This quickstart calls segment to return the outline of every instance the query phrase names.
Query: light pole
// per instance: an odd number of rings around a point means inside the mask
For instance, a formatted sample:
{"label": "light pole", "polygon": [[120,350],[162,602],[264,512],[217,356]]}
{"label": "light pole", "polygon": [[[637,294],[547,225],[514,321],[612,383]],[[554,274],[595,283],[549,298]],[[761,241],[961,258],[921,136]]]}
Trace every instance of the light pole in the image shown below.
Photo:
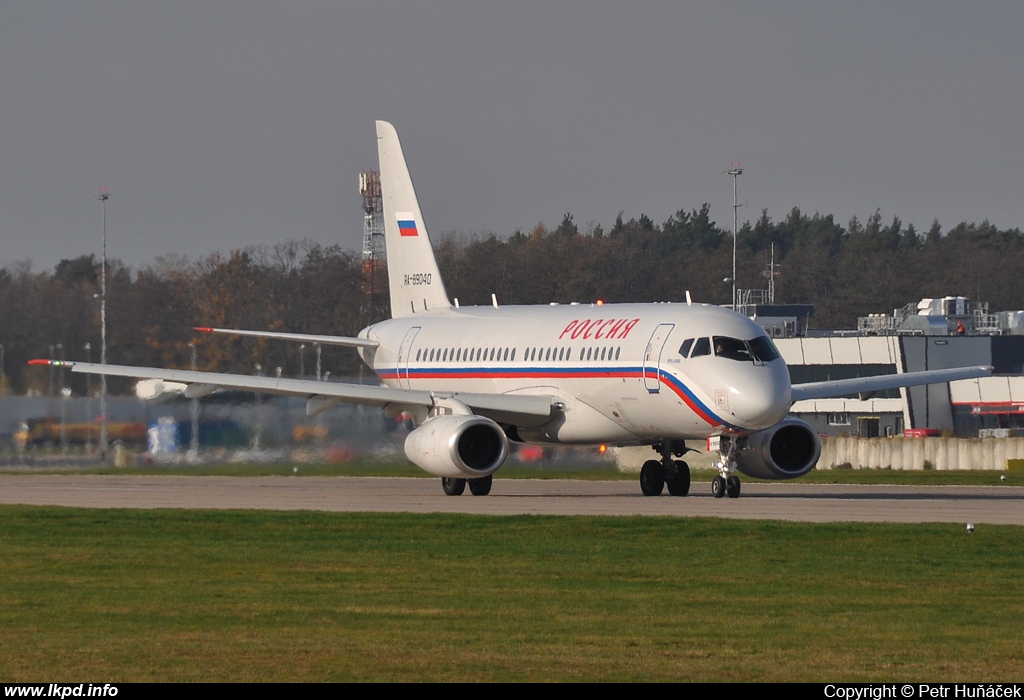
{"label": "light pole", "polygon": [[[191,460],[195,461],[198,457],[199,437],[199,398],[193,398],[191,408],[191,431],[190,450],[189,455]],[[197,347],[195,342],[190,342],[189,346],[191,350],[191,370],[197,371]]]}
{"label": "light pole", "polygon": [[[102,188],[101,193],[97,198],[102,204],[103,227],[102,232],[101,285],[100,301],[101,305],[101,364],[105,365],[107,361],[106,354],[107,347],[106,340],[106,301],[107,297],[106,280],[106,251],[107,247],[106,203],[110,196],[108,188]],[[100,413],[100,452],[101,460],[106,460],[108,433],[106,399],[107,391],[107,382],[105,374],[101,374]]]}
{"label": "light pole", "polygon": [[60,356],[61,364],[58,373],[58,381],[61,391],[64,387],[64,367],[65,355],[63,343],[58,343],[55,347]]}
{"label": "light pole", "polygon": [[734,183],[733,220],[733,242],[732,265],[732,309],[737,311],[737,285],[736,281],[737,271],[737,248],[738,226],[738,211],[739,205],[737,201],[737,186],[738,176],[743,173],[741,164],[737,163],[735,167],[724,173],[733,177]]}
{"label": "light pole", "polygon": [[[253,450],[258,454],[261,449],[261,444],[263,428],[262,394],[257,392],[255,395],[257,424],[253,444]],[[255,367],[254,376],[262,376],[262,365],[256,362]]]}
{"label": "light pole", "polygon": [[60,395],[61,416],[60,419],[60,431],[61,453],[62,459],[66,459],[68,446],[67,435],[67,401],[70,395],[70,390],[65,388],[64,377],[64,362],[65,354],[63,344],[57,343],[56,347],[60,355],[61,364],[58,374],[58,380]]}
{"label": "light pole", "polygon": [[55,392],[54,385],[54,378],[53,361],[55,358],[54,352],[55,346],[51,344],[48,349],[48,356],[50,361],[49,368],[49,385],[48,396],[51,400]]}
{"label": "light pole", "polygon": [[[86,374],[87,387],[86,398],[86,450],[87,456],[92,457],[92,403],[93,399],[91,374]],[[85,342],[84,349],[87,357],[86,362],[91,364],[91,342]]]}

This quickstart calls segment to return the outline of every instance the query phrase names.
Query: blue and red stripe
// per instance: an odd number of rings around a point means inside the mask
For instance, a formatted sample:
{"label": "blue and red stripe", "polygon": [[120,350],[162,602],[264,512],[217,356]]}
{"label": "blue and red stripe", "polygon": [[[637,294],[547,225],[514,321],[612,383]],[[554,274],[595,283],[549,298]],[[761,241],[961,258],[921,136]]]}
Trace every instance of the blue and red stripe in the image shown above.
{"label": "blue and red stripe", "polygon": [[[379,370],[377,375],[386,380],[468,379],[539,379],[624,378],[639,379],[644,377],[643,368],[635,367],[601,369],[597,368],[548,368],[534,367],[512,368],[446,368],[434,367],[403,370],[395,369]],[[658,379],[682,400],[694,414],[714,428],[723,428],[742,431],[740,427],[725,421],[707,406],[677,376],[659,369]]]}

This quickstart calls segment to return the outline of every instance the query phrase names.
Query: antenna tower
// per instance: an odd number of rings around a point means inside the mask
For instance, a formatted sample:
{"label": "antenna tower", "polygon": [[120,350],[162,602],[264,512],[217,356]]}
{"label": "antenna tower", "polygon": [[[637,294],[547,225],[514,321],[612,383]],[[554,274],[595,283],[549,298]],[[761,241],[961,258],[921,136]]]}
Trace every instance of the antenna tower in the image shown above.
{"label": "antenna tower", "polygon": [[379,172],[372,170],[360,172],[359,188],[363,201],[364,220],[363,233],[363,258],[364,292],[369,298],[371,306],[375,306],[379,292],[378,278],[383,277],[380,273],[384,268],[386,259],[381,187]]}
{"label": "antenna tower", "polygon": [[771,244],[770,261],[765,270],[761,274],[768,279],[768,304],[775,304],[775,279],[779,276],[781,265],[775,263],[774,250],[774,240]]}

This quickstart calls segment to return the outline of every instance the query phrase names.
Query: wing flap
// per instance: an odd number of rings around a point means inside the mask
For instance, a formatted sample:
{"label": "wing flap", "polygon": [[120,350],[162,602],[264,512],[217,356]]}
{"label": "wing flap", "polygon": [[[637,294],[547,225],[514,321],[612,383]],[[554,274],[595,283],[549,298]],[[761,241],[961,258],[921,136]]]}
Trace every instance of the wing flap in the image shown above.
{"label": "wing flap", "polygon": [[991,375],[993,368],[983,366],[926,371],[799,384],[792,387],[792,401],[838,397],[850,394],[869,396],[879,391],[889,389],[977,378]]}
{"label": "wing flap", "polygon": [[470,407],[475,414],[482,415],[502,424],[511,424],[521,427],[538,427],[549,421],[552,416],[556,399],[546,395],[504,394],[484,394],[460,393],[452,396]]}

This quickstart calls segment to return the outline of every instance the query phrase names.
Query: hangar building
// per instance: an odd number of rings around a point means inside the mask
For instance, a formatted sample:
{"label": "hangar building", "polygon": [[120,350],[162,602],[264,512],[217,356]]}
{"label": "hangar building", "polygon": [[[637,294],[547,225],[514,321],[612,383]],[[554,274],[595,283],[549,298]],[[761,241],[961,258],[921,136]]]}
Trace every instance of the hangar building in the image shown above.
{"label": "hangar building", "polygon": [[860,319],[857,331],[780,333],[778,329],[806,327],[806,323],[779,323],[784,314],[766,307],[751,315],[768,329],[790,369],[792,381],[798,383],[988,364],[994,368],[993,376],[944,384],[883,391],[863,400],[856,396],[796,402],[791,411],[824,435],[855,435],[865,437],[900,435],[910,429],[932,429],[970,438],[983,434],[1013,434],[1024,429],[1024,312],[988,313],[987,304],[972,303],[965,296],[926,300],[895,310],[892,316],[876,315]]}

